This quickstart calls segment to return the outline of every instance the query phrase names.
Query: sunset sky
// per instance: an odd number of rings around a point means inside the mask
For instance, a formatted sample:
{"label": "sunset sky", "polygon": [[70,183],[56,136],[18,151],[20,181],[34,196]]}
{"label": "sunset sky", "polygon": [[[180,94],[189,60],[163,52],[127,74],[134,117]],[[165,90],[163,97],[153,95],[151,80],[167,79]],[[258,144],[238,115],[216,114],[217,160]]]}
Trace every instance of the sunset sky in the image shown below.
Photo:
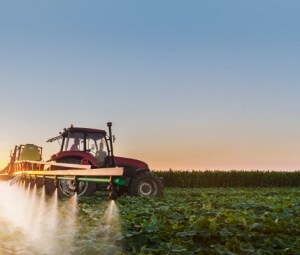
{"label": "sunset sky", "polygon": [[154,170],[182,169],[186,170],[225,169],[269,169],[294,170],[300,168],[300,32],[300,0],[190,0],[186,1],[178,0],[53,0],[49,1],[33,0],[0,0],[0,83],[1,92],[0,111],[1,121],[0,144],[0,166],[4,167],[8,163],[10,151],[16,144],[33,143],[43,147],[45,160],[58,150],[58,144],[49,144],[45,141],[70,125],[106,129],[106,122],[113,121],[113,130],[117,138],[115,145],[115,154],[144,160]]}

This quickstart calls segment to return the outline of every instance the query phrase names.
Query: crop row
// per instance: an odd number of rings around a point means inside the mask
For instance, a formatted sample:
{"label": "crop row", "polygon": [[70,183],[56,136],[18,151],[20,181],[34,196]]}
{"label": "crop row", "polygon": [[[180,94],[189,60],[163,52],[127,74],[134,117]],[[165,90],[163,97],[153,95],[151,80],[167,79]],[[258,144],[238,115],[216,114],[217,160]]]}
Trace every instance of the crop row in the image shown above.
{"label": "crop row", "polygon": [[287,172],[285,171],[239,171],[235,170],[229,171],[218,171],[220,170],[213,171],[209,170],[205,171],[178,171],[171,170],[167,171],[157,171],[155,172],[158,176],[163,178],[163,180],[165,187],[197,188],[200,187],[300,187],[300,171]]}

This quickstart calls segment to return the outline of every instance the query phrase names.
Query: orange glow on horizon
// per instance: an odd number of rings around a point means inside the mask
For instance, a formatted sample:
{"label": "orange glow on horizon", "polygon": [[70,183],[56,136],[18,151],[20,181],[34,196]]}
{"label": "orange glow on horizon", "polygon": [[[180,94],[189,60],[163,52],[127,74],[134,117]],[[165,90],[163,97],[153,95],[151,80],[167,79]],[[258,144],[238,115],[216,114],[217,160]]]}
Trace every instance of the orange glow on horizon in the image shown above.
{"label": "orange glow on horizon", "polygon": [[[296,139],[288,139],[288,137],[277,136],[271,132],[268,136],[254,137],[254,133],[248,136],[244,134],[226,134],[226,136],[220,133],[218,135],[206,137],[184,137],[184,140],[180,139],[172,139],[176,136],[173,134],[168,135],[164,140],[155,139],[150,137],[145,137],[145,134],[140,134],[136,141],[130,141],[129,147],[126,140],[118,141],[115,145],[115,155],[138,159],[146,162],[152,170],[234,170],[298,170],[300,165],[300,158],[298,155],[298,145]],[[9,148],[2,147],[2,154],[0,158],[0,170],[7,166],[10,160],[9,156],[10,152]],[[47,160],[58,148],[56,144],[50,152],[48,147],[44,146],[43,156],[43,160]],[[138,143],[138,140],[143,140],[143,143]],[[274,136],[278,140],[273,140]]]}

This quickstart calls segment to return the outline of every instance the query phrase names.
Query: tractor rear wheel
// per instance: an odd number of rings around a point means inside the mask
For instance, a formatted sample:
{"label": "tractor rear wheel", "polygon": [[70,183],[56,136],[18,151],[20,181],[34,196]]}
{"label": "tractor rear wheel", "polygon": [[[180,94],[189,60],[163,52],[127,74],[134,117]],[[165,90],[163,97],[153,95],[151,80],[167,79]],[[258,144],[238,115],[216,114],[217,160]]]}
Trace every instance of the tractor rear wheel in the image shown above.
{"label": "tractor rear wheel", "polygon": [[161,181],[158,177],[149,172],[143,172],[141,173],[136,175],[131,181],[129,185],[128,191],[129,195],[141,197],[147,197],[154,196],[158,197],[162,196],[163,191],[162,193],[163,187]]}
{"label": "tractor rear wheel", "polygon": [[[58,196],[62,197],[65,196],[72,196],[76,193],[80,196],[91,196],[95,193],[96,189],[96,187],[95,183],[87,182],[80,182],[82,181],[77,182],[74,180],[59,180],[57,185],[58,191]],[[63,158],[56,161],[59,163],[65,163],[80,164],[81,160],[78,158],[71,157],[67,158]],[[65,168],[66,171],[70,168]],[[58,168],[62,169],[64,168],[60,167]]]}

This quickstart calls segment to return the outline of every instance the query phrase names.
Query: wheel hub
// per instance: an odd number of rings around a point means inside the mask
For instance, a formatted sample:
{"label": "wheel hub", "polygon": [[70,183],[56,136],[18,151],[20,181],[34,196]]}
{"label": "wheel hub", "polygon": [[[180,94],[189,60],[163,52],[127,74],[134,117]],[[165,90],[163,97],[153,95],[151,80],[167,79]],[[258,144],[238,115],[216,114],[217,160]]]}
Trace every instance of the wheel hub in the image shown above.
{"label": "wheel hub", "polygon": [[[74,195],[76,191],[76,183],[75,181],[67,180],[61,180],[60,179],[59,184],[61,190],[65,195],[70,196]],[[86,183],[82,182],[79,182],[78,185],[79,185],[78,190],[78,194],[79,196],[86,191],[87,187]]]}
{"label": "wheel hub", "polygon": [[152,185],[148,182],[145,182],[141,183],[139,190],[140,190],[140,194],[143,196],[148,196],[152,194],[153,190],[153,189]]}

